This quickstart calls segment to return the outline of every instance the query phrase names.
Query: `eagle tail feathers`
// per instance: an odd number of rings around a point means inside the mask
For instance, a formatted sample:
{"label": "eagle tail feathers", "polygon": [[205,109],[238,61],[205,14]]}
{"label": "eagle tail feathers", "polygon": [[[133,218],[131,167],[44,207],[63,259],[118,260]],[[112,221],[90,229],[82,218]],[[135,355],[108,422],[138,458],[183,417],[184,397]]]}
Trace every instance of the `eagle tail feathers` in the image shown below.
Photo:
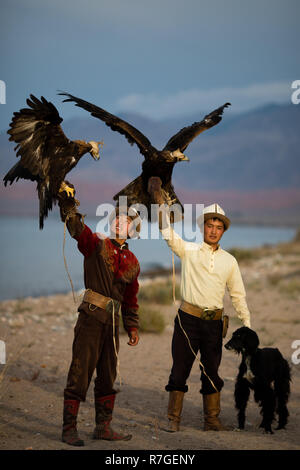
{"label": "eagle tail feathers", "polygon": [[53,204],[53,198],[51,193],[46,184],[38,184],[39,204],[39,226],[40,230],[42,230],[44,226],[44,218],[48,217],[48,212],[52,210]]}
{"label": "eagle tail feathers", "polygon": [[149,201],[147,190],[145,190],[144,183],[141,175],[132,181],[125,187],[115,195],[113,197],[114,201],[118,201],[119,197],[123,196],[127,196],[127,205],[130,206],[138,203],[147,205]]}

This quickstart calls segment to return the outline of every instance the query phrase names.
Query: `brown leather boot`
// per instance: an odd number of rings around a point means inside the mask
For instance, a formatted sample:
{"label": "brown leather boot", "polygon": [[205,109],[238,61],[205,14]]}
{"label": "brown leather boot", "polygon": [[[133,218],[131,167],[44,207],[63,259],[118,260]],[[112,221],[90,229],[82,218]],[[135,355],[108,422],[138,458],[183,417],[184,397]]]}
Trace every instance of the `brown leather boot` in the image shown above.
{"label": "brown leather boot", "polygon": [[77,418],[80,402],[79,400],[73,400],[64,400],[63,420],[62,441],[70,445],[77,446],[84,446],[84,441],[78,437],[77,426]]}
{"label": "brown leather boot", "polygon": [[218,417],[220,413],[220,392],[215,393],[203,395],[203,400],[204,422],[204,431],[225,431],[230,430],[230,428],[222,425]]}
{"label": "brown leather boot", "polygon": [[96,426],[94,430],[93,439],[100,439],[112,441],[119,440],[130,440],[132,437],[132,435],[124,435],[117,433],[110,427],[110,423],[112,419],[112,414],[114,406],[115,398],[115,394],[112,395],[95,398],[95,410],[96,414],[95,418],[96,422]]}
{"label": "brown leather boot", "polygon": [[169,391],[168,416],[168,426],[163,430],[170,432],[175,432],[179,431],[180,427],[180,422],[183,405],[184,392],[180,391]]}

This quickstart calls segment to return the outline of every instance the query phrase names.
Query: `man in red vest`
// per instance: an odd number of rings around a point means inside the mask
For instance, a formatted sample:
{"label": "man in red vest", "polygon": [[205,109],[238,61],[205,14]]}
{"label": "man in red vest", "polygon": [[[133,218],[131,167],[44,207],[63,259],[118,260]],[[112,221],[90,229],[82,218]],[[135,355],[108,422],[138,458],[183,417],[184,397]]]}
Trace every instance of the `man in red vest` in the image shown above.
{"label": "man in red vest", "polygon": [[78,202],[74,197],[75,191],[73,186],[74,195],[70,196],[63,188],[59,194],[59,203],[62,222],[66,223],[69,233],[77,242],[78,249],[84,255],[84,280],[86,290],[82,302],[78,308],[79,313],[74,332],[74,338],[72,350],[72,359],[64,392],[64,403],[62,441],[74,446],[83,446],[84,442],[78,437],[77,426],[77,418],[80,402],[85,401],[88,388],[93,374],[96,369],[94,390],[96,425],[93,438],[109,440],[128,440],[133,436],[116,433],[110,426],[114,405],[116,392],[113,387],[116,378],[119,344],[118,313],[121,308],[124,328],[129,335],[129,346],[135,346],[139,343],[138,329],[139,325],[137,295],[139,286],[138,279],[140,268],[138,260],[128,248],[126,240],[139,231],[138,214],[129,217],[126,212],[116,209],[111,220],[109,237],[94,233],[84,223],[82,215],[77,211]]}

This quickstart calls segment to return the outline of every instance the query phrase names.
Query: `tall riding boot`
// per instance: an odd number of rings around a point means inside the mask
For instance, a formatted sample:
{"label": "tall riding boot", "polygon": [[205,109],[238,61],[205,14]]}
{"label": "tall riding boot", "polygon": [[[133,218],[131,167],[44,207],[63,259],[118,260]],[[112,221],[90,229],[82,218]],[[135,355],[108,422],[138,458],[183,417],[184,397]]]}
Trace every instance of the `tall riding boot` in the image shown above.
{"label": "tall riding boot", "polygon": [[117,433],[110,427],[110,423],[112,419],[112,414],[114,406],[115,398],[115,394],[112,395],[95,398],[95,416],[96,426],[94,430],[93,439],[102,439],[111,441],[118,440],[130,440],[132,437],[132,435],[124,435]]}
{"label": "tall riding boot", "polygon": [[230,429],[230,428],[223,426],[219,419],[220,409],[220,392],[215,393],[203,395],[203,400],[204,422],[204,431],[211,431],[209,430],[218,431],[225,431]]}
{"label": "tall riding boot", "polygon": [[169,392],[168,415],[168,425],[166,429],[165,430],[169,432],[175,432],[179,431],[180,426],[180,422],[183,405],[184,392],[174,390],[176,391],[171,391]]}
{"label": "tall riding boot", "polygon": [[63,420],[62,441],[70,445],[77,446],[84,446],[84,441],[78,437],[77,428],[77,418],[80,402],[79,400],[66,399],[68,400],[64,400]]}

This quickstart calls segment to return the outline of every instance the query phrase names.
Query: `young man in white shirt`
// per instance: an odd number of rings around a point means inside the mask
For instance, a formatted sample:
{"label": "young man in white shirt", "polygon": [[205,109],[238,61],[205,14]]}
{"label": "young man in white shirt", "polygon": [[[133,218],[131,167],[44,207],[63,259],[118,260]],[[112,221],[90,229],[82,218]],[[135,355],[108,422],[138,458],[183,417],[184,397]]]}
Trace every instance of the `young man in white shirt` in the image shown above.
{"label": "young man in white shirt", "polygon": [[[168,431],[173,432],[179,430],[184,394],[188,389],[186,382],[190,373],[196,355],[200,349],[202,368],[201,380],[202,384],[200,392],[203,396],[204,430],[228,430],[222,424],[219,418],[220,410],[220,392],[224,384],[223,380],[219,377],[218,372],[222,354],[223,306],[223,300],[227,286],[234,307],[244,326],[250,327],[250,313],[247,306],[244,285],[236,259],[220,247],[219,242],[223,234],[230,227],[230,221],[221,207],[217,204],[213,204],[204,209],[204,243],[193,243],[184,241],[172,228],[167,213],[160,210],[159,226],[162,234],[171,249],[181,260],[181,305],[175,320],[172,342],[172,352],[173,364],[166,389],[169,393],[168,416]],[[161,180],[157,176],[149,179],[148,190],[153,202],[161,207],[165,202],[161,188]]]}

